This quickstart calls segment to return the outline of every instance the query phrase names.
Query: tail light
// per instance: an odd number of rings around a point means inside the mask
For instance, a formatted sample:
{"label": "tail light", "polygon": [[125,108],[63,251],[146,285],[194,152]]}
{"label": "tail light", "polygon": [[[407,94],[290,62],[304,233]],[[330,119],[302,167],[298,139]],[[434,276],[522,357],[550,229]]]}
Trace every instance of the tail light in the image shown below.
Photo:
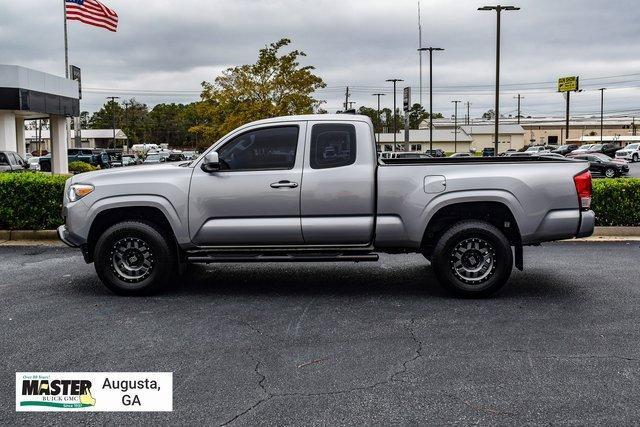
{"label": "tail light", "polygon": [[577,175],[573,178],[578,197],[579,203],[580,208],[585,210],[590,208],[591,201],[592,191],[591,173],[587,170]]}

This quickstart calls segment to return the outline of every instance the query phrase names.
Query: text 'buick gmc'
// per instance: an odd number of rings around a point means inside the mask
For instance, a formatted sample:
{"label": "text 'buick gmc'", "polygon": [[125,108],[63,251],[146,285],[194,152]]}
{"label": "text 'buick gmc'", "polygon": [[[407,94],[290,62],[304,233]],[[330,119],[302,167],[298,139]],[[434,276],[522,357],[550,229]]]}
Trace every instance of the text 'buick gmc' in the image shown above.
{"label": "text 'buick gmc'", "polygon": [[378,261],[378,253],[421,253],[429,260],[438,279],[446,288],[462,296],[487,296],[506,284],[514,265],[522,270],[523,246],[542,242],[592,235],[595,215],[590,209],[591,181],[587,162],[530,157],[378,159],[371,120],[361,115],[305,115],[274,118],[246,124],[223,137],[193,162],[132,167],[78,174],[67,181],[63,203],[64,225],[57,230],[63,242],[81,249],[86,261],[94,263],[98,276],[107,287],[118,294],[136,294],[154,292],[173,282],[189,263]]}

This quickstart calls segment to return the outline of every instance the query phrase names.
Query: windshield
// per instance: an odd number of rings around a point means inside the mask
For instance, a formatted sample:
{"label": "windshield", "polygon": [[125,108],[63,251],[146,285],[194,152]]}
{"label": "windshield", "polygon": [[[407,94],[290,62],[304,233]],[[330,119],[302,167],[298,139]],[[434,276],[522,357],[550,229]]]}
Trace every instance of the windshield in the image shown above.
{"label": "windshield", "polygon": [[530,147],[525,151],[538,151],[540,147]]}
{"label": "windshield", "polygon": [[595,144],[590,147],[591,150],[598,150],[602,148],[602,144]]}
{"label": "windshield", "polygon": [[604,154],[600,153],[594,153],[593,156],[605,161],[611,161],[612,159],[612,158]]}
{"label": "windshield", "polygon": [[635,144],[631,144],[626,147],[626,149],[635,150],[637,150],[640,146],[640,144],[638,143],[633,143]]}
{"label": "windshield", "polygon": [[578,148],[580,149],[588,149],[593,146],[591,145],[593,144],[585,144],[587,145],[583,145]]}
{"label": "windshield", "polygon": [[160,156],[157,154],[150,154],[152,155],[148,155],[146,159],[145,160],[145,161],[152,160],[158,160]]}

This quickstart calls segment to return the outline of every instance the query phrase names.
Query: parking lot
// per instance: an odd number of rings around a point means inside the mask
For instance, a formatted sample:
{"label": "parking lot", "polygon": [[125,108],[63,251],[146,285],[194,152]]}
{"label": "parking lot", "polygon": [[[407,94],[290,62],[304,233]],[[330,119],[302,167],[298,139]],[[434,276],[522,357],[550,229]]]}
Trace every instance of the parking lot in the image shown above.
{"label": "parking lot", "polygon": [[[61,246],[0,246],[4,266],[0,287],[3,380],[0,384],[1,424],[37,424],[63,422],[252,425],[259,423],[284,425],[493,423],[498,424],[546,423],[629,424],[640,423],[640,329],[636,323],[640,310],[640,242],[569,242],[525,249],[525,272],[514,272],[511,283],[491,300],[464,300],[448,297],[437,284],[426,261],[419,255],[383,255],[379,264],[255,264],[198,266],[173,291],[154,297],[126,298],[109,295],[77,251]],[[145,413],[36,414],[14,412],[14,375],[18,371],[174,371],[174,413]]]}
{"label": "parking lot", "polygon": [[629,163],[629,172],[628,176],[631,177],[640,177],[640,162],[636,163]]}

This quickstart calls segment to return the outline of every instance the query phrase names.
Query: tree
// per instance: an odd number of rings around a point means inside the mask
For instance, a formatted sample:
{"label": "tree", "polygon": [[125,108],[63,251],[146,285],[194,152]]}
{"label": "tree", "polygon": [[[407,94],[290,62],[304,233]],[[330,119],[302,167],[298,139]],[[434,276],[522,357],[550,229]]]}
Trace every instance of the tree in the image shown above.
{"label": "tree", "polygon": [[[377,109],[361,106],[358,110],[358,114],[366,115],[370,118],[373,124],[374,128],[374,132],[378,133],[383,131],[383,124],[382,119],[377,113]],[[382,110],[381,113],[382,116]]]}
{"label": "tree", "polygon": [[114,126],[113,122],[115,113],[115,127],[121,129],[127,136],[129,145],[146,142],[146,120],[148,112],[148,106],[133,99],[123,101],[122,105],[114,100],[110,100],[104,104],[102,108],[94,113],[88,121],[88,127],[91,129],[110,129]]}
{"label": "tree", "polygon": [[216,78],[213,83],[203,82],[202,102],[197,104],[198,123],[189,130],[199,135],[211,142],[242,124],[255,120],[284,115],[312,113],[323,102],[312,97],[314,90],[327,86],[322,79],[313,73],[314,66],[300,66],[300,57],[306,56],[304,52],[295,49],[283,55],[280,51],[291,43],[290,39],[284,38],[261,49],[256,63],[229,68]]}
{"label": "tree", "polygon": [[484,113],[483,112],[482,118],[485,119],[489,120],[495,118],[495,113],[493,109],[489,109],[489,110]]}

